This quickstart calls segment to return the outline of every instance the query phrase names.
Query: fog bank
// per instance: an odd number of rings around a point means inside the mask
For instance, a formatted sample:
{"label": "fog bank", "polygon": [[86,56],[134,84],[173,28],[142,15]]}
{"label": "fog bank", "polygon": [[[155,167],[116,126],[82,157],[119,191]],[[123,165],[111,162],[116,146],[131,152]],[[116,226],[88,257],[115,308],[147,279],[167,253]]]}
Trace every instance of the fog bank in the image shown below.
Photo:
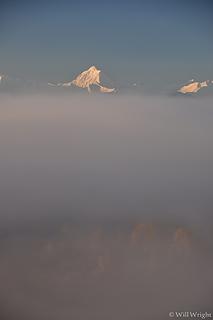
{"label": "fog bank", "polygon": [[5,319],[27,320],[110,319],[122,320],[129,319],[167,319],[169,311],[210,311],[213,287],[212,268],[213,155],[212,141],[213,133],[213,111],[211,99],[122,96],[85,96],[71,95],[50,97],[46,95],[11,96],[1,95],[0,100],[0,145],[1,155],[0,170],[1,174],[0,191],[1,202],[0,227],[1,246],[0,261],[0,311]]}

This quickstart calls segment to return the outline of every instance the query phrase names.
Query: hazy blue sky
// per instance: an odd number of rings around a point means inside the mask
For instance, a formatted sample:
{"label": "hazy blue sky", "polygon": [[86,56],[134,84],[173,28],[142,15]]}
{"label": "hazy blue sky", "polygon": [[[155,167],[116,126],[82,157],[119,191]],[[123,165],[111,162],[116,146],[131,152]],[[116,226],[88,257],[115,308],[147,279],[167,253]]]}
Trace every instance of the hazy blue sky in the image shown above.
{"label": "hazy blue sky", "polygon": [[212,61],[213,43],[213,6],[210,1],[184,1],[180,0],[160,1],[110,1],[14,1],[0,1],[0,72],[32,79],[55,80],[67,80],[72,78],[75,74],[93,64],[104,69],[109,76],[119,83],[125,83],[127,78],[130,82],[145,81],[156,83],[165,81],[169,83],[188,80],[194,77],[201,79],[213,78],[213,65]]}

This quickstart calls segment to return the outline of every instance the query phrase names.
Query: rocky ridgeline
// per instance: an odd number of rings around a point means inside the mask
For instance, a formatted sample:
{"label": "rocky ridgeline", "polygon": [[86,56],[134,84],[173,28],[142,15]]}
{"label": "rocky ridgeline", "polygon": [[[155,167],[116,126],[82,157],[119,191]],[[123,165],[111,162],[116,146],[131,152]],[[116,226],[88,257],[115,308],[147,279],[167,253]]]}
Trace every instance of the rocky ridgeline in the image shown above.
{"label": "rocky ridgeline", "polygon": [[[34,80],[28,80],[11,76],[11,77],[0,73],[0,89],[14,90],[14,88],[17,90],[25,89],[30,90],[34,89],[41,90],[51,89],[51,91],[57,88],[78,88],[86,90],[90,93],[92,92],[111,93],[115,93],[119,91],[130,92],[135,89],[140,90],[137,92],[141,92],[142,88],[141,84],[134,83],[122,86],[118,88],[110,88],[102,84],[103,78],[111,84],[112,82],[105,74],[102,70],[98,69],[96,66],[92,66],[87,69],[83,71],[79,74],[71,81],[55,83],[51,82],[42,82]],[[175,94],[189,95],[198,93],[201,89],[213,86],[213,80],[196,81],[193,79],[187,83],[179,88],[180,89],[174,88]]]}

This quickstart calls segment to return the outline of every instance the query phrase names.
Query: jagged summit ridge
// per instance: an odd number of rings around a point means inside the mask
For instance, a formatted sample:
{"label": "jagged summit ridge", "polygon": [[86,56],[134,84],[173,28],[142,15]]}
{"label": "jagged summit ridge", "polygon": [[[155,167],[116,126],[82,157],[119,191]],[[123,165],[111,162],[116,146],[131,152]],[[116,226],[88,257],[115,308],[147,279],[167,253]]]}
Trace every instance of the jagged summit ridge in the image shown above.
{"label": "jagged summit ridge", "polygon": [[213,81],[207,80],[201,82],[195,81],[192,79],[189,83],[183,86],[179,89],[176,91],[183,94],[194,93],[198,92],[201,88],[207,87],[211,84],[213,84]]}

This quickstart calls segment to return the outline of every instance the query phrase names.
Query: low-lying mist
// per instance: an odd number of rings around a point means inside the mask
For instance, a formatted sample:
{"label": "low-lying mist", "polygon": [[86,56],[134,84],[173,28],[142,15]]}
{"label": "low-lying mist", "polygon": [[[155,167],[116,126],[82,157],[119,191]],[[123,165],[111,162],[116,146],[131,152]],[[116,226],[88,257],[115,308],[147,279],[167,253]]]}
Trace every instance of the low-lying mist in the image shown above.
{"label": "low-lying mist", "polygon": [[0,189],[1,204],[0,223],[0,312],[3,320],[59,320],[85,320],[169,319],[170,311],[205,311],[212,312],[213,280],[212,272],[213,260],[212,212],[213,208],[213,111],[211,99],[147,97],[125,95],[117,96],[83,96],[71,95],[61,96],[35,95],[11,96],[1,95],[0,100],[0,150],[1,154],[0,169],[1,174]]}

